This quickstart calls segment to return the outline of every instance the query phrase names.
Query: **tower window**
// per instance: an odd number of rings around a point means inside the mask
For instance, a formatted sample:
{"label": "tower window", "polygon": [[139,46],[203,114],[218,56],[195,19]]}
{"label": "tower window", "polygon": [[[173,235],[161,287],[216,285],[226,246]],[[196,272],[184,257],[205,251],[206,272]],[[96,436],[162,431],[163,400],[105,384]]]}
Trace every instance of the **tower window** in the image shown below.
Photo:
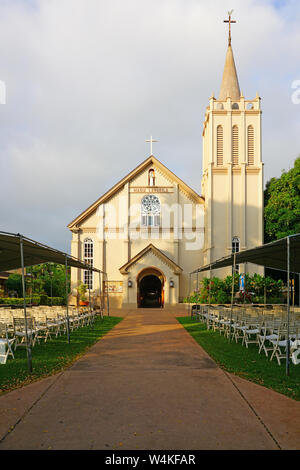
{"label": "tower window", "polygon": [[251,124],[248,128],[248,134],[247,138],[248,142],[248,165],[254,165],[254,129],[252,125]]}
{"label": "tower window", "polygon": [[233,126],[232,135],[232,162],[234,166],[238,165],[239,163],[239,133],[238,126]]}
{"label": "tower window", "polygon": [[[240,239],[238,237],[234,237],[232,240],[232,254],[240,252]],[[240,270],[240,269],[239,265],[235,265],[233,268],[233,274],[239,274]]]}
{"label": "tower window", "polygon": [[161,206],[160,201],[158,197],[154,195],[147,195],[143,197],[141,204],[141,210],[142,226],[147,227],[160,227],[160,216]]}
{"label": "tower window", "polygon": [[223,128],[220,124],[217,128],[217,166],[222,166],[223,164]]}
{"label": "tower window", "polygon": [[235,110],[239,110],[239,107],[238,103],[234,103],[232,106],[232,109]]}
{"label": "tower window", "polygon": [[[85,239],[84,242],[84,263],[93,267],[93,254],[94,256],[93,249],[93,240],[89,239]],[[84,274],[84,282],[88,287],[88,289],[92,290],[93,288],[93,272],[85,269]]]}
{"label": "tower window", "polygon": [[240,250],[240,239],[238,237],[234,237],[232,240],[232,253],[238,253]]}

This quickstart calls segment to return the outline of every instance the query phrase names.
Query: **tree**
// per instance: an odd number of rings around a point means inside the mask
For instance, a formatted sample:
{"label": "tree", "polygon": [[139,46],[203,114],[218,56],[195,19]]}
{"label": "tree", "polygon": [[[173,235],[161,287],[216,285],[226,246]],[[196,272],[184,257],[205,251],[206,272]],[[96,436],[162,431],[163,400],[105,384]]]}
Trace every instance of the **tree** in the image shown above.
{"label": "tree", "polygon": [[265,204],[264,216],[265,220],[265,243],[280,239],[296,233],[300,233],[300,155],[295,161],[294,167],[288,171],[283,171],[280,178],[273,178],[267,183],[264,196]]}

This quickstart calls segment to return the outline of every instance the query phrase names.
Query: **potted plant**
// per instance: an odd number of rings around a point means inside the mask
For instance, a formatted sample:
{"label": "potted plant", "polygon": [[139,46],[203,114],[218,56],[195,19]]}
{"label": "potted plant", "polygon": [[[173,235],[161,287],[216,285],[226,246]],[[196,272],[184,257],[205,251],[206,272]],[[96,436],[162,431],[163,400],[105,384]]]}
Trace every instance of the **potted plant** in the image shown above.
{"label": "potted plant", "polygon": [[78,286],[77,290],[79,295],[79,300],[80,298],[79,304],[82,306],[87,306],[89,303],[86,299],[87,285],[81,282]]}

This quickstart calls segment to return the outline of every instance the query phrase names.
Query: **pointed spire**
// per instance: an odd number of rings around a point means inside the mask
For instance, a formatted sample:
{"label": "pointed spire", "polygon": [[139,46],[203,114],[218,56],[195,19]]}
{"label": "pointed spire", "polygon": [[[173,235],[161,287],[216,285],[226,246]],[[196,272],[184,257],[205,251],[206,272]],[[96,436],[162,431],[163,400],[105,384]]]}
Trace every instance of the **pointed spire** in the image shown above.
{"label": "pointed spire", "polygon": [[222,83],[220,93],[219,100],[226,100],[229,95],[232,100],[239,100],[241,95],[237,73],[234,58],[233,52],[231,44],[231,23],[237,23],[231,19],[231,17],[233,10],[230,12],[228,12],[229,16],[229,20],[224,21],[225,23],[229,23],[229,32],[228,47],[225,64]]}
{"label": "pointed spire", "polygon": [[241,95],[239,83],[236,68],[232,48],[230,44],[228,47],[225,64],[222,82],[219,99],[222,100],[226,100],[228,95],[230,96],[232,100],[239,100]]}

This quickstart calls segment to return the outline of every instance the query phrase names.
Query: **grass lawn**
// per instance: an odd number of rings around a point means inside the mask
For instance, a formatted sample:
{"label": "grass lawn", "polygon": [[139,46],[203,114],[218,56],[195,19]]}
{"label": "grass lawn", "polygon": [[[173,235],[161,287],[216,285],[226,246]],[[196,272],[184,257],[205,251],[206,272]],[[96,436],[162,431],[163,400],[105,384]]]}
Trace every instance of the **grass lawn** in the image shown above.
{"label": "grass lawn", "polygon": [[205,325],[198,322],[187,317],[176,318],[198,343],[222,369],[245,379],[274,390],[296,400],[300,400],[300,365],[296,366],[291,363],[290,372],[290,377],[286,377],[286,372],[285,361],[281,361],[280,367],[275,357],[272,362],[267,358],[263,352],[259,355],[257,346],[252,344],[248,349],[240,343],[230,341],[218,332],[207,330]]}
{"label": "grass lawn", "polygon": [[55,337],[45,343],[43,340],[32,349],[32,363],[33,369],[32,374],[29,374],[28,369],[26,349],[20,347],[14,352],[15,360],[9,355],[6,365],[0,365],[0,394],[14,389],[54,374],[68,367],[73,363],[81,356],[95,343],[117,324],[123,319],[121,318],[105,316],[103,320],[96,316],[94,325],[81,328],[70,333],[70,344],[68,344],[66,335]]}

